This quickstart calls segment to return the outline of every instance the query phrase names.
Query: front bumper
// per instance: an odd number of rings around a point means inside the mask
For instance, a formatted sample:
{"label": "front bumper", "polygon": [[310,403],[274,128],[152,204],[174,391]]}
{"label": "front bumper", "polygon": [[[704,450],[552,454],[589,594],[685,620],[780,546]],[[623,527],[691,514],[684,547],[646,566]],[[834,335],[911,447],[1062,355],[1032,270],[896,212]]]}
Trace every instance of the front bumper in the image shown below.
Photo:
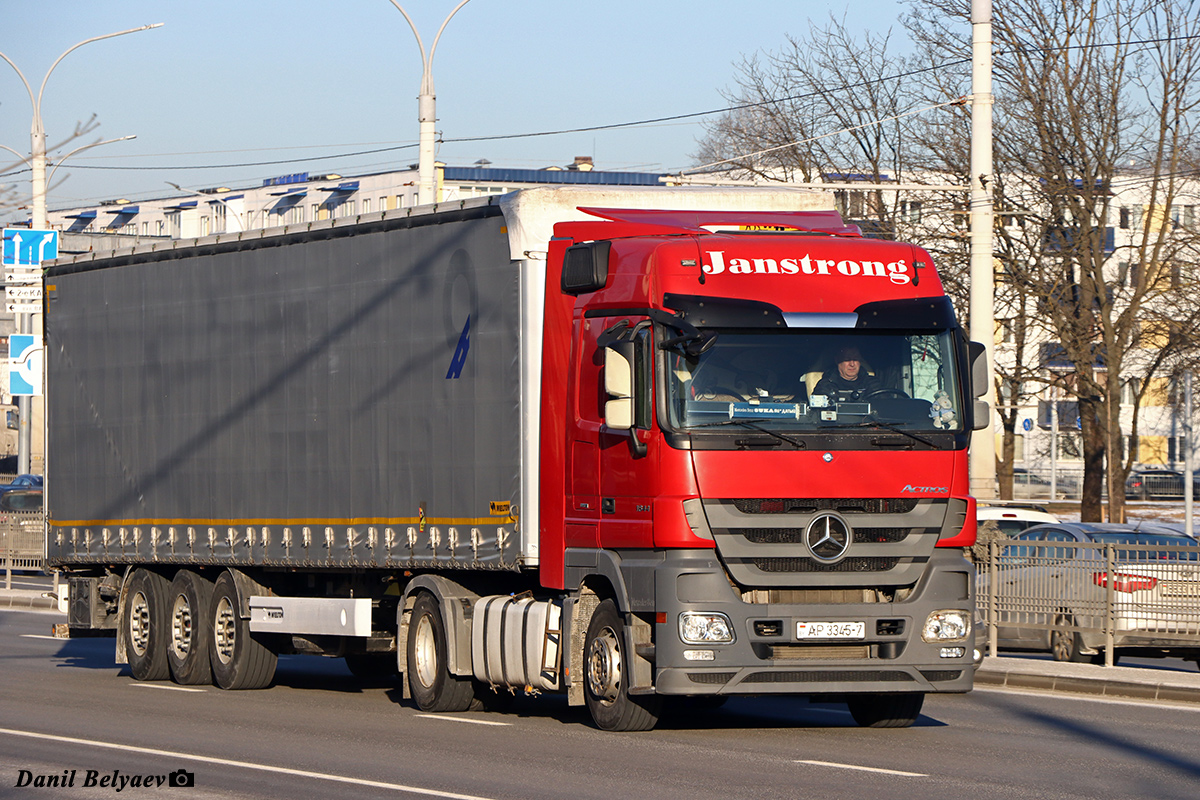
{"label": "front bumper", "polygon": [[[929,643],[922,640],[921,632],[929,613],[941,609],[963,609],[972,620],[974,611],[974,571],[957,549],[935,550],[918,582],[892,602],[846,602],[854,593],[813,592],[811,602],[747,602],[729,580],[713,551],[675,551],[656,569],[656,607],[660,612],[655,632],[655,687],[660,694],[684,695],[791,694],[818,695],[899,692],[967,692],[973,687],[974,630],[962,639]],[[678,617],[684,611],[725,614],[735,635],[731,643],[689,644],[680,639]],[[863,622],[865,635],[861,639],[824,641],[802,640],[797,635],[798,622]],[[859,598],[875,594],[868,586]],[[802,590],[788,594],[794,601]]]}

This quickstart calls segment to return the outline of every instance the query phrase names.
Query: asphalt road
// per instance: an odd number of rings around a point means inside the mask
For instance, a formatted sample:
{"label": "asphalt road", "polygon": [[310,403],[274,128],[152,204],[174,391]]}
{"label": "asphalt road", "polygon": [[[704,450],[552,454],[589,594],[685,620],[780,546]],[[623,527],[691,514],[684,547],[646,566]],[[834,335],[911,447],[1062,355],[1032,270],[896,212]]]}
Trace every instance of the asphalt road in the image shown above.
{"label": "asphalt road", "polygon": [[[519,699],[509,713],[424,714],[402,701],[395,687],[361,684],[336,660],[297,656],[282,658],[275,686],[244,693],[136,682],[114,662],[112,639],[56,640],[48,636],[55,613],[0,610],[0,798],[152,796],[199,798],[395,797],[560,798],[687,798],[789,798],[954,798],[1189,798],[1200,796],[1200,752],[1195,745],[1200,709],[989,691],[928,699],[920,722],[906,731],[857,729],[841,705],[814,705],[792,698],[734,699],[717,711],[681,712],[650,733],[610,734],[591,728],[587,714],[554,697]],[[165,778],[181,768],[194,775],[194,789],[121,784],[121,779]],[[71,788],[36,788],[38,778],[75,778]]]}

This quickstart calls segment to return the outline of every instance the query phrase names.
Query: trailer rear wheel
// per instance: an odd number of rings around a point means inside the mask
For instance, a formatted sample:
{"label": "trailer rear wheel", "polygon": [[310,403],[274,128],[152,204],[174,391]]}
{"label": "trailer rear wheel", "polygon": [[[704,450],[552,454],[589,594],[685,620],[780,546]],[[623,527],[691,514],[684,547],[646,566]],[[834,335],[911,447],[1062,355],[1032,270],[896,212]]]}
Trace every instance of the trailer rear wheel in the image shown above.
{"label": "trailer rear wheel", "polygon": [[127,587],[127,594],[122,623],[126,646],[126,654],[133,678],[140,681],[153,681],[166,679],[169,674],[167,655],[169,625],[166,606],[170,585],[163,575],[143,569],[137,569],[130,576]]}
{"label": "trailer rear wheel", "polygon": [[911,726],[919,718],[924,698],[924,693],[900,693],[896,694],[871,694],[852,696],[847,702],[852,717],[859,726],[878,728],[903,728]]}
{"label": "trailer rear wheel", "polygon": [[208,643],[213,680],[221,689],[256,689],[266,687],[273,679],[277,663],[277,655],[251,633],[248,620],[241,617],[237,587],[231,574],[224,571],[215,583],[206,620],[211,629],[211,637]]}
{"label": "trailer rear wheel", "polygon": [[450,673],[448,665],[447,638],[444,624],[436,598],[428,592],[421,592],[416,598],[410,617],[407,641],[407,677],[413,699],[422,711],[433,712],[465,711],[471,708],[474,700],[473,680],[469,677],[461,677]]}
{"label": "trailer rear wheel", "polygon": [[584,650],[584,683],[586,704],[597,727],[610,731],[649,731],[657,724],[662,705],[662,698],[656,695],[631,696],[627,690],[628,684],[623,620],[614,602],[609,599],[601,602],[594,612],[588,627]]}
{"label": "trailer rear wheel", "polygon": [[208,642],[212,629],[207,623],[207,613],[210,605],[213,588],[213,583],[190,570],[179,570],[171,584],[168,605],[170,628],[170,638],[167,645],[167,657],[172,677],[177,683],[187,685],[204,685],[213,683]]}

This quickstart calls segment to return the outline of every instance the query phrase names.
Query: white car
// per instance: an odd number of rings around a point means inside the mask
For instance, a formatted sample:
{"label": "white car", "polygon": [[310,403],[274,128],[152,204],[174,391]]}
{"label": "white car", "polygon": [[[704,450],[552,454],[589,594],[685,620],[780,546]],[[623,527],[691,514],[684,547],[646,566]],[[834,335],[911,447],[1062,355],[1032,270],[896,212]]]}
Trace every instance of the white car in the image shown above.
{"label": "white car", "polygon": [[1058,518],[1040,506],[1029,504],[1013,504],[1009,505],[983,506],[977,507],[977,520],[980,525],[988,521],[994,521],[1002,535],[1012,538],[1033,525],[1059,522]]}

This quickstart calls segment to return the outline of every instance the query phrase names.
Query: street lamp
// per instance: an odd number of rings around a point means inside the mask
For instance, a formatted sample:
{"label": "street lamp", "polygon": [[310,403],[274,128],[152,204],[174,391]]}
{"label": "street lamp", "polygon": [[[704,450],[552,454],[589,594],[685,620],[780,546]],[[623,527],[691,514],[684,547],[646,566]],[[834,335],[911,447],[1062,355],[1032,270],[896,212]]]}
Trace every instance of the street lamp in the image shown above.
{"label": "street lamp", "polygon": [[423,68],[421,87],[419,98],[419,123],[418,204],[423,205],[434,203],[434,175],[436,104],[432,74],[432,62],[440,36],[451,19],[469,0],[462,0],[444,20],[435,38],[432,46],[427,55],[421,38],[413,21],[397,0],[390,0],[396,8],[404,16],[417,40],[421,53]]}
{"label": "street lamp", "polygon": [[[47,228],[46,192],[47,164],[45,131],[41,111],[41,102],[47,82],[52,72],[68,54],[89,43],[154,28],[161,27],[164,23],[158,23],[87,39],[76,44],[66,50],[56,59],[47,72],[36,95],[22,72],[7,55],[0,53],[0,57],[12,67],[25,86],[32,104],[31,145],[30,163],[32,175],[31,181],[32,203],[32,226],[34,230]],[[31,429],[30,424],[31,396],[24,395],[17,398],[19,422],[18,435],[18,470],[21,474],[30,472]],[[18,314],[18,333],[32,333],[32,316],[28,314]],[[69,155],[108,142],[98,142],[72,151]]]}
{"label": "street lamp", "polygon": [[245,232],[246,229],[242,222],[239,214],[232,209],[224,199],[195,190],[185,188],[178,184],[168,181],[166,183],[178,191],[204,198],[211,203],[218,203],[225,207],[227,212],[226,219],[232,216],[237,225],[237,233]]}

